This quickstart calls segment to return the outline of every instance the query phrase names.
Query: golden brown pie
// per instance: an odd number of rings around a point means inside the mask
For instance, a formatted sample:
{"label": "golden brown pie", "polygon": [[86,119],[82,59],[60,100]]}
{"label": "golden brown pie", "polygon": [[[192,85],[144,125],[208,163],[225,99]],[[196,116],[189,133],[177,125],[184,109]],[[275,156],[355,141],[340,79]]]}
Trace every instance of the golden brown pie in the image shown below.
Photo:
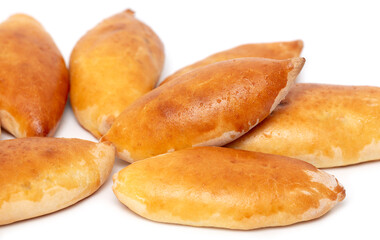
{"label": "golden brown pie", "polygon": [[161,82],[161,85],[168,82],[177,77],[181,75],[203,66],[217,62],[236,58],[249,57],[260,57],[265,58],[276,59],[281,60],[290,58],[299,57],[303,47],[303,41],[299,40],[295,40],[297,41],[283,42],[263,43],[249,44],[241,45],[231,49],[216,53],[206,58],[195,63],[185,67],[168,76],[165,80]]}
{"label": "golden brown pie", "polygon": [[230,142],[241,136],[267,117],[270,113],[285,96],[301,70],[305,61],[302,57],[285,60],[275,60],[260,58],[239,58],[211,64],[180,76],[180,78],[157,88],[140,98],[132,104],[117,118],[109,131],[103,136],[102,141],[110,141],[115,145],[120,158],[130,162],[177,150],[194,146],[221,146]]}
{"label": "golden brown pie", "polygon": [[116,117],[128,106],[138,98],[154,88],[159,78],[164,62],[164,51],[163,44],[155,33],[146,25],[135,18],[131,9],[110,17],[103,21],[84,35],[75,46],[70,59],[70,76],[71,86],[70,97],[73,110],[80,124],[98,138],[107,132]]}
{"label": "golden brown pie", "polygon": [[199,226],[216,227],[236,229],[252,229],[273,226],[283,226],[320,217],[345,198],[345,190],[333,176],[303,161],[281,156],[217,147],[198,147],[161,155],[133,163],[113,176],[113,190],[119,200],[137,214],[154,221]]}
{"label": "golden brown pie", "polygon": [[2,127],[16,137],[45,136],[49,136],[53,135],[63,113],[67,98],[69,87],[68,71],[63,58],[60,52],[51,37],[37,21],[31,17],[23,14],[17,14],[12,16],[4,22],[0,24],[0,116]]}
{"label": "golden brown pie", "polygon": [[380,132],[378,131],[380,122],[380,88],[363,86],[345,86],[314,84],[297,84],[290,92],[285,99],[268,118],[242,137],[231,143],[227,147],[282,155],[297,158],[308,162],[320,168],[342,166],[380,159]]}
{"label": "golden brown pie", "polygon": [[31,138],[24,138],[0,141],[0,225],[6,224],[51,213],[72,205],[95,192],[105,181],[111,172],[114,161],[115,155],[114,147],[108,143],[95,143],[83,140],[75,139],[45,138],[36,137]]}

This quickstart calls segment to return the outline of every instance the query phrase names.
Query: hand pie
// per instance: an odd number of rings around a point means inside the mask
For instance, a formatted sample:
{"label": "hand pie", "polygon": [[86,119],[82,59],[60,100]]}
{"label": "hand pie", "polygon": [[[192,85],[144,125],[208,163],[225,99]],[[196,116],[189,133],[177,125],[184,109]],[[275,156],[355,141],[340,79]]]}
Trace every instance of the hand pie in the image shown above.
{"label": "hand pie", "polygon": [[301,70],[305,61],[302,57],[286,60],[274,60],[259,58],[239,58],[220,62],[202,67],[181,76],[176,80],[155,89],[142,97],[132,104],[117,118],[109,131],[103,136],[102,141],[111,141],[115,145],[120,158],[130,162],[177,150],[194,146],[221,146],[234,140],[248,131],[270,114],[270,113],[285,96],[294,82],[296,77]]}
{"label": "hand pie", "polygon": [[68,73],[64,60],[53,40],[40,24],[34,18],[21,14],[11,16],[8,20],[0,24],[0,118],[2,123],[2,127],[12,134],[16,137],[47,136],[53,135],[64,110],[67,98],[68,90],[69,86]]}
{"label": "hand pie", "polygon": [[303,47],[303,43],[300,39],[295,41],[287,42],[261,43],[257,44],[247,44],[238,46],[234,48],[223,51],[212,55],[202,60],[181,69],[166,78],[161,84],[166,83],[179,76],[200,67],[217,62],[236,58],[249,57],[260,57],[265,58],[276,59],[280,60],[297,57],[299,56]]}
{"label": "hand pie", "polygon": [[39,138],[35,137],[0,141],[0,225],[8,224],[14,222],[47,214],[72,205],[95,192],[105,181],[111,172],[115,156],[114,147],[106,143],[95,143],[83,140],[75,139],[43,138]]}
{"label": "hand pie", "polygon": [[297,158],[308,162],[319,168],[333,167],[354,164],[367,161],[380,159],[380,132],[378,131],[380,123],[380,87],[322,85],[318,84],[297,84],[290,92],[286,98],[268,118],[245,135],[227,146],[233,148],[276,154]]}
{"label": "hand pie", "polygon": [[182,150],[146,159],[132,164],[113,176],[113,190],[119,200],[137,214],[154,221],[199,226],[215,227],[246,230],[265,227],[287,225],[320,217],[345,198],[345,190],[332,175],[319,170],[310,164],[299,160],[281,156],[216,147],[201,147],[190,149]]}
{"label": "hand pie", "polygon": [[80,124],[98,138],[105,134],[112,124],[115,118],[128,106],[135,100],[155,87],[163,67],[164,57],[163,45],[157,35],[147,26],[135,18],[131,9],[110,17],[102,22],[83,36],[76,45],[71,55],[70,64],[71,89],[70,94],[72,107]]}

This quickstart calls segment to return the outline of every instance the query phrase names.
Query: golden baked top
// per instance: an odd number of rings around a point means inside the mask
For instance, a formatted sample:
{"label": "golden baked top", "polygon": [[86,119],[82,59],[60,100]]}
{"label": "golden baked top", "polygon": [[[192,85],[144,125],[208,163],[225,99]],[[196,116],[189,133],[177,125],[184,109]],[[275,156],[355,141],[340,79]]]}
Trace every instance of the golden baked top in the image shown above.
{"label": "golden baked top", "polygon": [[57,190],[62,189],[70,190],[84,187],[78,184],[84,181],[91,185],[86,186],[86,188],[96,190],[105,180],[106,175],[102,172],[111,170],[113,163],[113,155],[111,160],[104,159],[104,162],[97,162],[102,160],[110,151],[113,152],[113,148],[108,146],[104,147],[96,143],[88,141],[77,139],[45,138],[20,138],[18,139],[6,140],[0,141],[0,210],[3,202],[14,202],[27,200],[35,202],[39,201],[47,194],[53,195]]}
{"label": "golden baked top", "polygon": [[292,58],[299,57],[303,47],[303,41],[299,40],[295,40],[297,41],[285,42],[261,43],[241,45],[231,49],[216,53],[206,58],[195,63],[185,67],[177,71],[171,75],[166,78],[160,85],[168,82],[179,76],[191,71],[197,68],[205,66],[213,63],[227,60],[236,58],[251,57],[259,57],[279,60]]}
{"label": "golden baked top", "polygon": [[143,160],[130,165],[114,175],[114,191],[121,201],[139,214],[156,221],[171,222],[201,226],[212,226],[243,229],[249,229],[268,226],[285,225],[318,217],[325,213],[338,202],[345,198],[345,190],[334,177],[316,168],[310,164],[299,160],[281,156],[216,147],[198,147],[165,154]]}
{"label": "golden baked top", "polygon": [[172,81],[157,88],[140,98],[128,107],[115,121],[112,127],[102,139],[114,143],[121,158],[130,161],[138,160],[175,150],[196,146],[221,146],[237,138],[249,130],[266,117],[283,98],[301,70],[305,61],[302,57],[286,60],[273,60],[261,58],[239,58],[211,64],[180,76],[176,81]]}
{"label": "golden baked top", "polygon": [[153,89],[157,82],[163,67],[164,59],[164,47],[158,36],[147,25],[136,19],[132,10],[127,10],[106,19],[85,34],[78,42],[73,50],[70,60],[71,103],[75,114],[81,125],[92,133],[95,137],[99,138],[108,131],[114,120],[125,108],[142,95]]}
{"label": "golden baked top", "polygon": [[346,86],[306,83],[308,84],[297,84],[269,117],[247,134],[228,145],[228,147],[276,154],[298,158],[309,162],[318,167],[326,167],[341,166],[380,158],[380,133],[377,129],[380,123],[380,88],[365,86]]}
{"label": "golden baked top", "polygon": [[2,118],[2,126],[16,137],[39,136],[45,136],[53,134],[63,112],[67,97],[69,85],[68,72],[63,57],[51,37],[35,19],[26,15],[21,14],[17,14],[12,16],[4,22],[0,24],[0,118]]}

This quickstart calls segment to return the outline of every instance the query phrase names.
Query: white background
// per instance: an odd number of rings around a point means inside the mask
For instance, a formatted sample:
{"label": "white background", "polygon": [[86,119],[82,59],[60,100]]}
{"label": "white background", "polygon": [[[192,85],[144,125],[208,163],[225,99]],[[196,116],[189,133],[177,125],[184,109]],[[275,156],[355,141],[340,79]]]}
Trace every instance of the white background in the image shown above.
{"label": "white background", "polygon": [[[371,85],[380,86],[379,68],[380,42],[379,31],[380,19],[379,8],[375,2],[362,1],[354,3],[346,1],[200,1],[79,1],[32,1],[0,0],[0,22],[15,13],[27,13],[39,20],[54,39],[67,61],[76,42],[85,32],[107,17],[128,8],[133,9],[139,19],[151,26],[164,42],[166,53],[166,60],[163,77],[186,65],[203,58],[213,53],[245,43],[280,41],[302,39],[305,44],[303,55],[306,59],[306,64],[299,78],[299,82],[315,82],[351,85]],[[291,226],[248,231],[237,231],[208,228],[201,228],[157,223],[141,218],[130,211],[116,199],[112,192],[110,178],[96,194],[71,207],[49,215],[0,227],[0,239],[98,239],[102,238],[135,239],[266,239],[339,239],[348,238],[379,239],[380,189],[380,162],[372,162],[342,168],[328,169],[327,172],[334,174],[345,187],[347,192],[347,198],[329,213],[320,219]],[[68,104],[55,137],[75,137],[96,141],[93,137],[79,126]],[[124,167],[126,163],[116,159],[114,173]],[[1,140],[11,138],[9,134],[2,132]]]}

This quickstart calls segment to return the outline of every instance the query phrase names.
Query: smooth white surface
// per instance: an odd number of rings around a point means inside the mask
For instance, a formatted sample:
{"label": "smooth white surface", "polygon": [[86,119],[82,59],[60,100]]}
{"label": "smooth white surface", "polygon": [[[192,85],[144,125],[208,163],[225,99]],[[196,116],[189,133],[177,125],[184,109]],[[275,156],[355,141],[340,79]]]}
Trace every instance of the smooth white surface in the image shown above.
{"label": "smooth white surface", "polygon": [[[5,20],[9,15],[20,12],[29,14],[41,22],[54,39],[67,60],[76,41],[88,30],[107,17],[128,8],[133,9],[139,19],[151,26],[164,42],[166,50],[166,61],[163,77],[186,65],[203,58],[213,53],[245,43],[283,41],[287,40],[302,39],[305,44],[303,55],[306,59],[306,63],[298,82],[315,82],[351,85],[371,85],[380,86],[379,68],[380,44],[379,30],[380,16],[376,2],[362,1],[354,3],[346,1],[201,1],[79,1],[33,1],[1,0],[0,5],[0,21]],[[378,239],[379,235],[380,193],[379,189],[380,177],[380,161],[326,170],[335,175],[346,188],[347,198],[329,213],[320,219],[287,227],[272,228],[250,231],[235,231],[219,229],[191,227],[157,223],[141,218],[130,211],[116,199],[111,189],[111,179],[97,192],[92,196],[67,209],[45,216],[5,226],[0,226],[0,239],[113,239],[280,239],[341,239],[345,238]],[[80,127],[75,118],[68,104],[55,137],[74,137],[96,141],[91,135]],[[119,170],[128,164],[117,159],[113,173]],[[0,140],[11,138],[7,133],[2,133]]]}

